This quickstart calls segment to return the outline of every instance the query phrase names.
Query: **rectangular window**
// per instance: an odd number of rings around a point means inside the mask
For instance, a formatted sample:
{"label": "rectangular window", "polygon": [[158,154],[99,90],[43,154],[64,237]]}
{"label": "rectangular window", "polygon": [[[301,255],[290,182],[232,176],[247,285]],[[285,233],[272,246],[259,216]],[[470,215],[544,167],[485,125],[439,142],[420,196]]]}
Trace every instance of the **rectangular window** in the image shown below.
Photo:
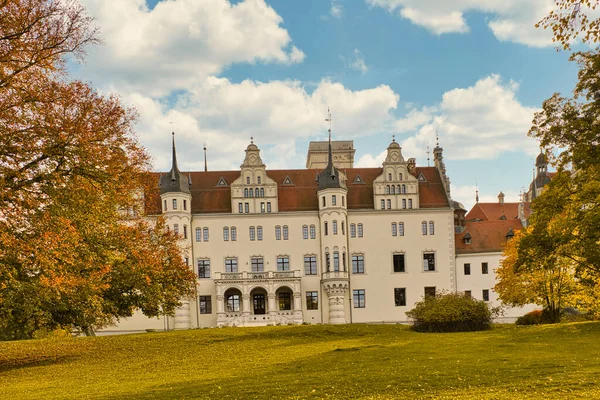
{"label": "rectangular window", "polygon": [[482,262],[481,266],[482,268],[482,274],[488,274],[488,263],[486,262]]}
{"label": "rectangular window", "polygon": [[345,198],[343,195],[341,198],[342,206],[345,206]]}
{"label": "rectangular window", "polygon": [[404,224],[403,222],[399,222],[398,224],[399,236],[404,236]]}
{"label": "rectangular window", "polygon": [[397,236],[397,225],[394,221],[391,225],[391,230],[392,236]]}
{"label": "rectangular window", "polygon": [[424,289],[424,293],[425,297],[435,297],[436,295],[436,287],[425,287]]}
{"label": "rectangular window", "polygon": [[212,307],[211,296],[199,296],[199,302],[200,314],[211,314],[212,312]]}
{"label": "rectangular window", "polygon": [[471,298],[472,296],[471,290],[465,290],[464,293],[465,297],[467,297]]}
{"label": "rectangular window", "polygon": [[164,208],[164,211],[168,210],[167,209],[167,200],[164,200],[163,204]]}
{"label": "rectangular window", "polygon": [[423,221],[422,224],[422,235],[427,235],[427,222]]}
{"label": "rectangular window", "polygon": [[381,208],[382,210],[385,209],[385,199],[382,199],[381,202]]}
{"label": "rectangular window", "polygon": [[345,225],[343,220],[341,223],[341,231],[342,235],[345,235]]}
{"label": "rectangular window", "polygon": [[389,198],[387,201],[387,209],[391,209],[391,201]]}
{"label": "rectangular window", "polygon": [[304,259],[305,275],[316,275],[317,273],[317,265],[316,256],[305,256]]}
{"label": "rectangular window", "polygon": [[172,206],[173,210],[177,210],[177,201],[178,200],[174,199],[172,201]]}
{"label": "rectangular window", "polygon": [[209,240],[209,229],[208,227],[204,227],[203,230],[203,240],[204,242],[208,242]]}
{"label": "rectangular window", "polygon": [[276,240],[281,240],[281,228],[280,226],[276,226],[275,229],[275,234]]}
{"label": "rectangular window", "polygon": [[352,273],[355,274],[360,274],[364,273],[364,256],[361,254],[355,254],[357,255],[352,255],[351,259],[352,263]]}
{"label": "rectangular window", "polygon": [[406,306],[406,288],[394,288],[394,292],[395,306]]}
{"label": "rectangular window", "polygon": [[250,227],[249,228],[249,233],[250,241],[255,241],[255,235],[256,233],[255,228],[256,227],[252,226]]}
{"label": "rectangular window", "polygon": [[195,230],[196,242],[200,242],[201,240],[201,230],[200,228],[196,228]]}
{"label": "rectangular window", "polygon": [[270,213],[271,213],[271,202],[267,202],[267,212]]}
{"label": "rectangular window", "polygon": [[356,289],[354,290],[353,291],[353,296],[354,308],[365,308],[365,290],[363,289]]}
{"label": "rectangular window", "polygon": [[412,199],[408,199],[408,208],[411,209],[413,208],[413,201]]}
{"label": "rectangular window", "polygon": [[251,266],[252,272],[264,272],[264,261],[262,257],[251,258]]}
{"label": "rectangular window", "polygon": [[239,213],[243,213],[243,204],[241,203],[238,204],[239,212]]}
{"label": "rectangular window", "polygon": [[325,207],[326,207],[326,198],[324,195],[322,198],[322,206]]}
{"label": "rectangular window", "polygon": [[238,262],[237,258],[229,258],[225,260],[225,267],[226,272],[235,273],[239,272],[238,271]]}
{"label": "rectangular window", "polygon": [[339,252],[335,251],[334,254],[334,259],[333,257],[334,265],[334,272],[338,272],[340,270],[339,267]]}
{"label": "rectangular window", "polygon": [[278,295],[279,310],[291,310],[291,293],[289,292],[280,292]]}
{"label": "rectangular window", "polygon": [[263,202],[261,202],[261,213],[265,213],[265,203]]}
{"label": "rectangular window", "polygon": [[363,224],[358,224],[358,237],[363,237]]}
{"label": "rectangular window", "polygon": [[187,200],[184,199],[183,202],[183,210],[187,210]]}
{"label": "rectangular window", "polygon": [[184,259],[186,266],[189,266],[189,257],[186,256]]}
{"label": "rectangular window", "polygon": [[239,312],[240,310],[240,295],[236,293],[236,294],[225,295],[226,306],[227,312]]}
{"label": "rectangular window", "polygon": [[263,239],[263,230],[262,226],[258,226],[257,229],[257,240],[262,241]]}
{"label": "rectangular window", "polygon": [[289,231],[288,226],[283,226],[283,240],[288,240],[289,238]]}
{"label": "rectangular window", "polygon": [[312,239],[316,239],[316,229],[315,225],[311,225],[310,228],[310,238]]}
{"label": "rectangular window", "polygon": [[328,234],[328,223],[326,222],[324,222],[324,235],[327,236]]}
{"label": "rectangular window", "polygon": [[244,203],[245,209],[245,213],[249,213],[249,203]]}
{"label": "rectangular window", "polygon": [[423,255],[423,259],[424,271],[435,271],[435,253],[424,253]]}
{"label": "rectangular window", "polygon": [[471,267],[470,263],[465,263],[464,266],[464,275],[470,275],[471,273]]}
{"label": "rectangular window", "polygon": [[336,195],[332,195],[332,206],[336,206],[337,201],[336,199]]}
{"label": "rectangular window", "polygon": [[330,253],[325,253],[326,261],[326,271],[329,272],[330,272]]}
{"label": "rectangular window", "polygon": [[277,271],[289,271],[290,269],[289,261],[289,257],[285,256],[280,256],[282,257],[277,257]]}
{"label": "rectangular window", "polygon": [[302,236],[304,240],[307,240],[308,238],[308,227],[307,225],[303,225],[302,230]]}
{"label": "rectangular window", "polygon": [[184,239],[187,239],[188,237],[188,232],[187,225],[183,225],[183,235]]}
{"label": "rectangular window", "polygon": [[198,269],[198,277],[201,278],[210,278],[210,260],[208,259],[198,259],[197,263]]}
{"label": "rectangular window", "polygon": [[237,239],[237,232],[236,227],[231,227],[231,241],[236,241]]}
{"label": "rectangular window", "polygon": [[309,310],[318,310],[318,292],[316,291],[309,291],[311,292],[306,292],[306,309]]}
{"label": "rectangular window", "polygon": [[393,254],[393,272],[405,272],[405,255],[403,254]]}
{"label": "rectangular window", "polygon": [[406,199],[402,199],[402,208],[404,209],[408,208],[406,206]]}
{"label": "rectangular window", "polygon": [[350,227],[350,234],[351,238],[355,238],[356,236],[356,224],[351,224]]}
{"label": "rectangular window", "polygon": [[435,222],[431,221],[429,223],[429,235],[434,235],[434,223]]}
{"label": "rectangular window", "polygon": [[229,241],[229,228],[227,227],[223,227],[223,240],[225,241]]}
{"label": "rectangular window", "polygon": [[176,235],[180,234],[179,233],[179,226],[178,224],[174,224],[173,227],[175,236]]}
{"label": "rectangular window", "polygon": [[487,289],[483,289],[482,291],[482,295],[483,301],[489,301],[489,290]]}
{"label": "rectangular window", "polygon": [[337,220],[334,220],[332,223],[332,227],[333,235],[337,235],[338,233],[338,229]]}

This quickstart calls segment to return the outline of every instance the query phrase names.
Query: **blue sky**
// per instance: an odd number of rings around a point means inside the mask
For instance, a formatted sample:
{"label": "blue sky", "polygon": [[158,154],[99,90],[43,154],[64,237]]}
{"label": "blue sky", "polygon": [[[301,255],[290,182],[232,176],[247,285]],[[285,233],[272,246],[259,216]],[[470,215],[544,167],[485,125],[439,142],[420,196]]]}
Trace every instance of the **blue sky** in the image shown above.
{"label": "blue sky", "polygon": [[237,169],[244,157],[243,150],[253,135],[268,168],[303,168],[309,140],[325,139],[327,106],[332,107],[334,139],[355,141],[357,166],[379,166],[393,134],[402,145],[405,158],[416,157],[418,165],[427,165],[426,148],[435,146],[435,131],[439,136],[452,186],[453,198],[471,207],[477,179],[481,198],[492,202],[501,189],[511,201],[517,201],[520,188],[529,185],[537,144],[526,136],[534,113],[553,92],[569,93],[576,80],[576,66],[568,61],[569,53],[553,48],[549,33],[532,26],[552,8],[552,0],[317,0],[248,0],[228,2],[224,0],[81,0],[101,30],[106,44],[90,50],[86,64],[72,67],[73,73],[102,91],[119,94],[125,104],[136,108],[140,114],[138,135],[153,157],[156,170],[168,170],[170,131],[176,130],[181,169],[202,169],[202,143],[208,143],[209,169]]}

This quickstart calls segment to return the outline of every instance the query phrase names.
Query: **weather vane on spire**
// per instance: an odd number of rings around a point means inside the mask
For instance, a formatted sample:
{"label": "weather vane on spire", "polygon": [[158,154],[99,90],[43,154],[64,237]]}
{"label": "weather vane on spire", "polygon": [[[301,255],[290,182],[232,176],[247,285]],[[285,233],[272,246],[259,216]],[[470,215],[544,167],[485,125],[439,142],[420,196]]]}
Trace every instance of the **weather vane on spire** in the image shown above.
{"label": "weather vane on spire", "polygon": [[427,156],[428,168],[430,165],[430,159],[429,155],[430,153],[430,149],[428,145],[427,147],[427,151],[426,149]]}
{"label": "weather vane on spire", "polygon": [[171,116],[169,124],[172,126],[172,133],[174,136],[174,125],[175,127],[174,113],[172,109],[170,112],[170,116]]}
{"label": "weather vane on spire", "polygon": [[439,136],[437,126],[436,129],[436,146],[439,147]]}
{"label": "weather vane on spire", "polygon": [[328,129],[329,135],[329,140],[331,140],[332,118],[329,107],[328,108],[328,118],[325,119],[325,121],[329,122],[329,131]]}

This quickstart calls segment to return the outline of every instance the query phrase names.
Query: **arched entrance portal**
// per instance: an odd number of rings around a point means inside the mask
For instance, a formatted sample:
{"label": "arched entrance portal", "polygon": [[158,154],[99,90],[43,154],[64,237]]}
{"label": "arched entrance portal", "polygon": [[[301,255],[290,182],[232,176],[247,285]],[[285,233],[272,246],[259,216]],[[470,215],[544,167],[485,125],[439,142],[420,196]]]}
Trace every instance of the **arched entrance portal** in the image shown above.
{"label": "arched entrance portal", "polygon": [[252,303],[252,311],[254,315],[263,315],[267,313],[267,293],[265,289],[261,288],[256,288],[252,290],[250,295]]}

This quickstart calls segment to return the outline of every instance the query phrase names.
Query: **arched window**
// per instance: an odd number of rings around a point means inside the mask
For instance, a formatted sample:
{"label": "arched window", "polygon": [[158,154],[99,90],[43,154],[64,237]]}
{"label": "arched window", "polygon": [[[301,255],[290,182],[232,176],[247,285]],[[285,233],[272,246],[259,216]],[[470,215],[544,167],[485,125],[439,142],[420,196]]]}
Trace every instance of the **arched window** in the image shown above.
{"label": "arched window", "polygon": [[264,197],[264,188],[260,188],[260,197]]}
{"label": "arched window", "polygon": [[392,174],[390,173],[388,173],[388,180],[391,181],[392,179]]}
{"label": "arched window", "polygon": [[429,224],[429,235],[434,235],[434,221],[430,221]]}
{"label": "arched window", "polygon": [[401,173],[399,173],[399,180],[403,180],[403,174]]}
{"label": "arched window", "polygon": [[385,190],[385,194],[390,194],[390,187],[391,186],[387,185]]}
{"label": "arched window", "polygon": [[406,199],[402,199],[402,208],[405,209],[406,209]]}
{"label": "arched window", "polygon": [[397,193],[400,194],[401,192],[401,186],[399,185],[397,185]]}
{"label": "arched window", "polygon": [[326,263],[326,271],[329,272],[330,272],[330,253],[328,252],[325,253]]}
{"label": "arched window", "polygon": [[397,236],[397,224],[394,222],[392,222],[391,226],[392,236]]}
{"label": "arched window", "polygon": [[395,187],[393,184],[391,187],[391,194],[395,194]]}
{"label": "arched window", "polygon": [[406,186],[404,183],[401,188],[402,189],[401,192],[403,194],[407,193],[406,192]]}
{"label": "arched window", "polygon": [[251,187],[249,190],[249,197],[252,198],[254,194],[253,191],[253,190]]}
{"label": "arched window", "polygon": [[339,267],[339,252],[337,251],[334,252],[333,268],[334,272],[338,272],[340,270]]}
{"label": "arched window", "polygon": [[247,198],[248,196],[248,188],[245,188],[244,191],[244,197]]}
{"label": "arched window", "polygon": [[257,178],[257,183],[260,184],[261,184],[261,178],[259,175]]}
{"label": "arched window", "polygon": [[427,223],[428,222],[424,221],[422,223],[422,233],[423,235],[427,235]]}
{"label": "arched window", "polygon": [[250,178],[248,175],[246,178],[246,184],[250,184]]}

